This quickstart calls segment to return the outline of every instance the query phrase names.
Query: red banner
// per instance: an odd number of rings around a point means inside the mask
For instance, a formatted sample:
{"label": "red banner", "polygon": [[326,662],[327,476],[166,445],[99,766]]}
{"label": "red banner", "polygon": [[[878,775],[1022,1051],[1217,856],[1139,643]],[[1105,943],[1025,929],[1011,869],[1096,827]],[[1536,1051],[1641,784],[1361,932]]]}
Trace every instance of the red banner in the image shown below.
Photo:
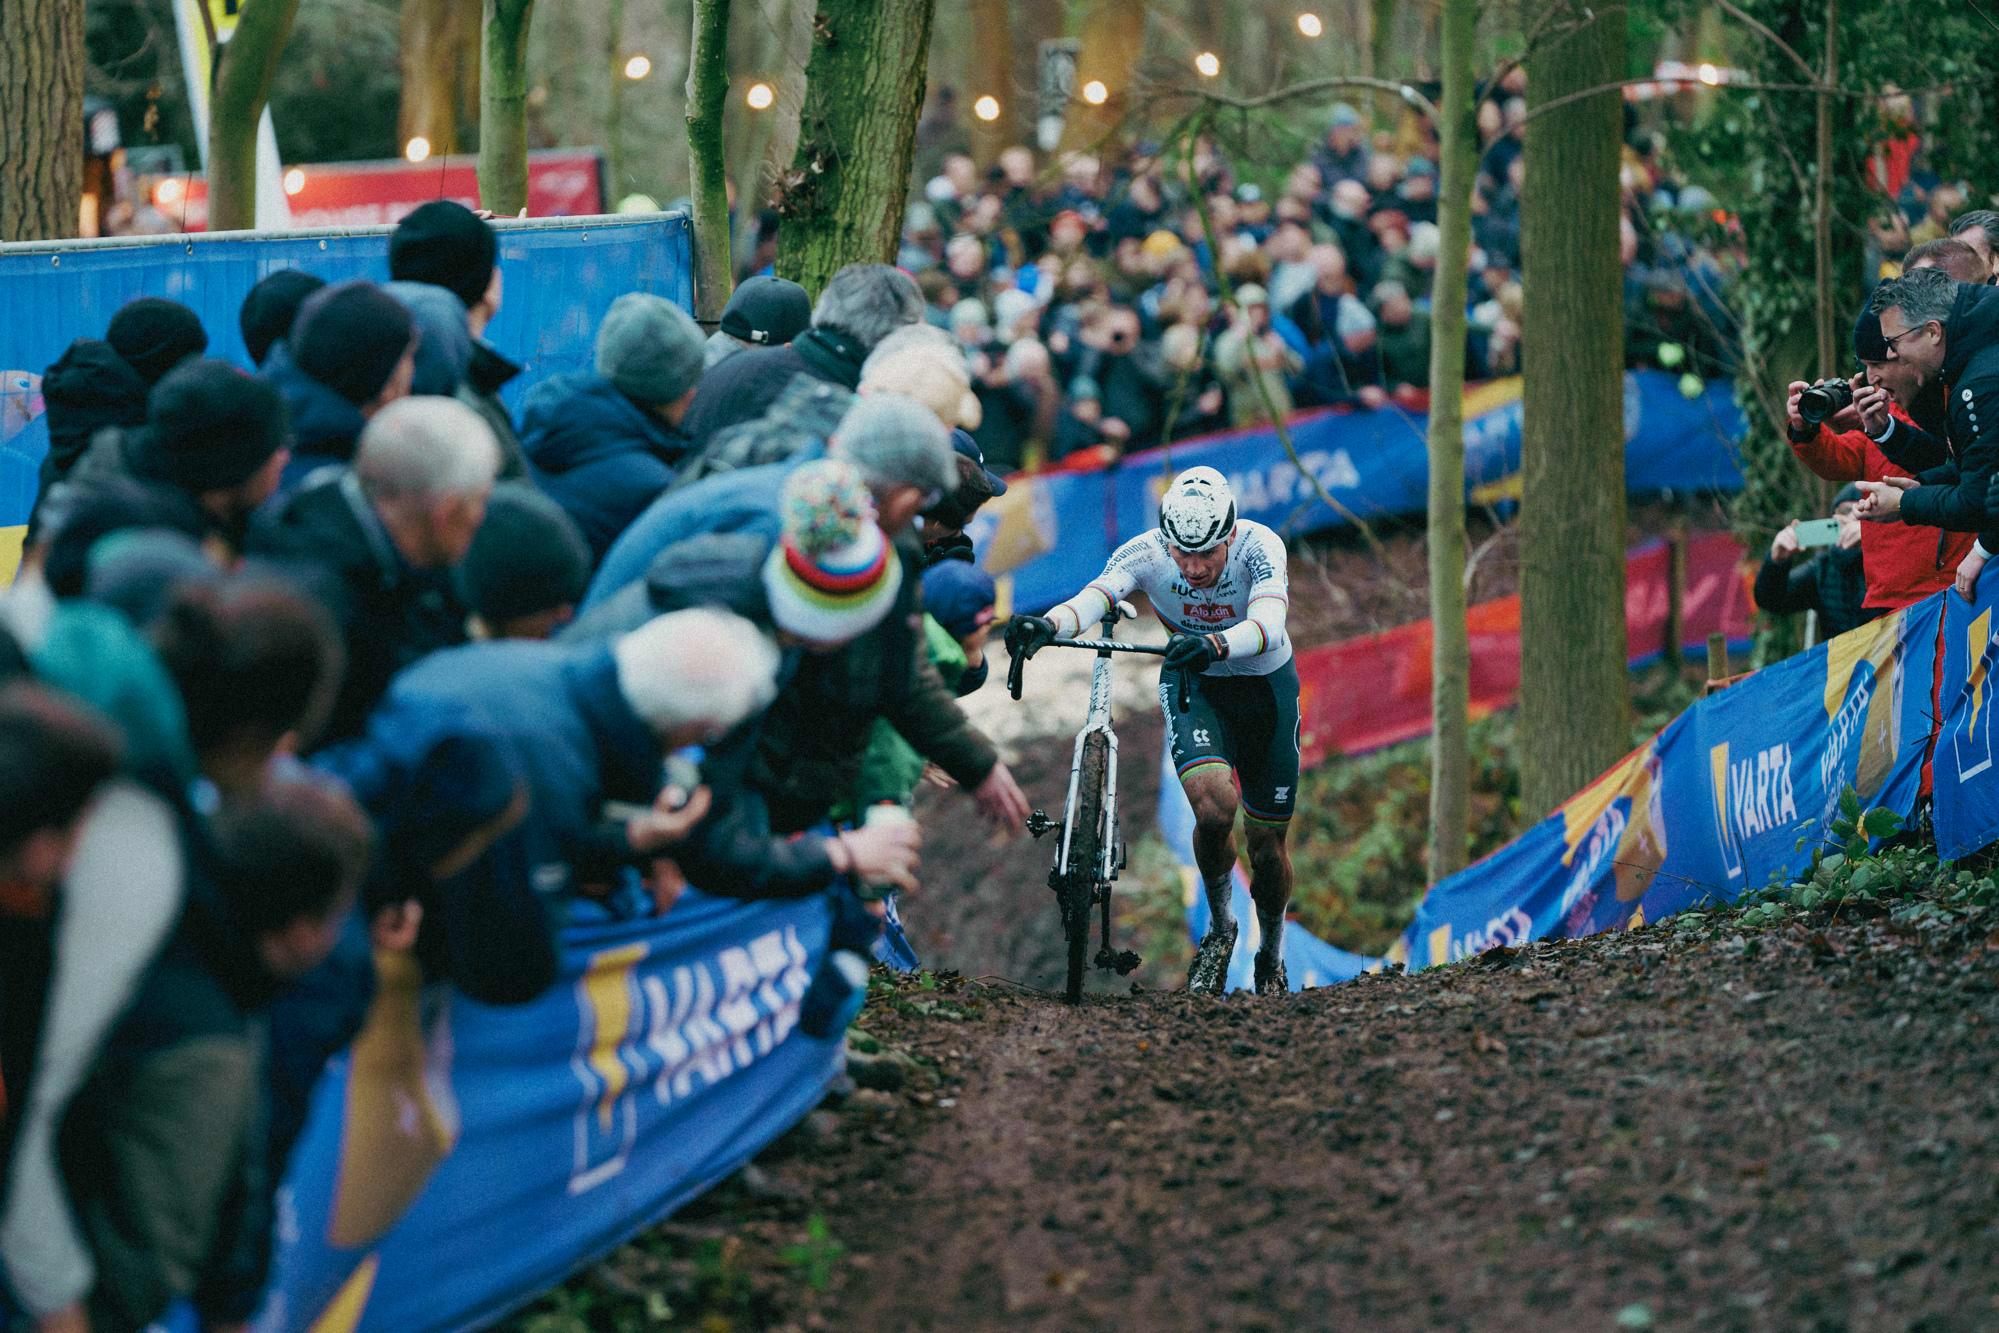
{"label": "red banner", "polygon": [[[1427,619],[1380,633],[1299,652],[1296,660],[1300,677],[1303,761],[1308,769],[1334,754],[1357,754],[1428,735],[1431,723],[1431,624]],[[1687,545],[1682,639],[1685,645],[1703,644],[1710,633],[1723,631],[1733,642],[1750,636],[1755,612],[1740,544],[1727,533],[1691,535]],[[1471,716],[1480,718],[1514,703],[1520,670],[1520,604],[1517,594],[1468,608]],[[1634,664],[1662,652],[1668,603],[1669,548],[1662,539],[1636,547],[1628,556],[1626,611],[1630,655]]]}
{"label": "red banner", "polygon": [[[422,204],[442,197],[475,208],[479,207],[475,157],[468,156],[413,163],[398,160],[290,166],[283,175],[295,228],[393,224]],[[529,156],[528,212],[531,217],[587,216],[603,212],[602,159],[594,149],[537,151]],[[206,230],[206,180],[200,176],[168,176],[153,182],[152,201],[180,230],[191,232]]]}

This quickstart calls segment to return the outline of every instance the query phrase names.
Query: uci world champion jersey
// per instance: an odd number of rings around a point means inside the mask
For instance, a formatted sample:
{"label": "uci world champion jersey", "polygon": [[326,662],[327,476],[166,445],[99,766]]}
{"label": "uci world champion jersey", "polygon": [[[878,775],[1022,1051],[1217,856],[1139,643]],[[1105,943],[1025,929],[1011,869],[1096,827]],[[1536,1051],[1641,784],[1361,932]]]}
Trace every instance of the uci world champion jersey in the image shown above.
{"label": "uci world champion jersey", "polygon": [[1204,674],[1211,676],[1262,676],[1283,667],[1293,656],[1285,625],[1288,608],[1287,554],[1282,540],[1266,525],[1239,519],[1223,573],[1213,588],[1193,589],[1180,574],[1162,533],[1156,529],[1127,542],[1112,554],[1103,572],[1082,591],[1048,613],[1063,639],[1092,633],[1110,606],[1135,591],[1144,592],[1169,631],[1202,634],[1220,633],[1228,643],[1229,655],[1210,666]]}

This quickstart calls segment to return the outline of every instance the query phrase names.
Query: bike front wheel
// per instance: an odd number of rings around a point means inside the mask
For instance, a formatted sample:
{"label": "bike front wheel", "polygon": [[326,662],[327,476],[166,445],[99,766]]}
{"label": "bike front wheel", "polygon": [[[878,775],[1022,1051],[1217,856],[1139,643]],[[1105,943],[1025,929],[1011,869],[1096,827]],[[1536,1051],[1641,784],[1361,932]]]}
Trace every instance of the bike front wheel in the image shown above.
{"label": "bike front wheel", "polygon": [[1102,858],[1105,828],[1104,809],[1108,781],[1109,741],[1100,731],[1085,737],[1080,769],[1076,808],[1060,895],[1061,914],[1067,940],[1066,999],[1071,1003],[1079,1003],[1088,956],[1088,943],[1096,889]]}

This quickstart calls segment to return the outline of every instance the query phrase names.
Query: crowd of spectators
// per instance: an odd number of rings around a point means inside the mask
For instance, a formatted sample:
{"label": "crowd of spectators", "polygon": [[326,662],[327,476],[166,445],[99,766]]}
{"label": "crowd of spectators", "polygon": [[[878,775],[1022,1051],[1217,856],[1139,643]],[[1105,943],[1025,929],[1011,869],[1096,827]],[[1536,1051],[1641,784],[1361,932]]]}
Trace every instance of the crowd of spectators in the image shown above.
{"label": "crowd of spectators", "polygon": [[[1412,111],[1375,124],[1352,104],[1332,106],[1309,154],[1269,183],[1248,179],[1208,140],[1182,162],[1141,143],[1110,159],[1079,152],[1045,158],[1020,145],[1003,150],[985,171],[941,137],[927,157],[936,166],[908,207],[898,263],[918,278],[928,322],[950,333],[971,357],[980,412],[974,434],[994,465],[1014,469],[1074,458],[1095,459],[1315,406],[1420,408],[1427,399],[1433,285],[1439,249],[1437,149],[1433,126]],[[1628,363],[1700,378],[1729,374],[1737,353],[1722,297],[1739,254],[1706,192],[1678,181],[1656,139],[1632,123],[1626,138],[1622,248]],[[1474,380],[1518,374],[1521,331],[1520,197],[1523,180],[1524,83],[1517,70],[1479,103],[1468,304],[1467,375]],[[1224,276],[1235,306],[1222,301]]]}
{"label": "crowd of spectators", "polygon": [[[279,271],[259,281],[240,308],[247,367],[208,357],[209,333],[185,305],[141,299],[63,352],[44,380],[52,447],[19,574],[0,611],[0,1325],[136,1331],[185,1300],[208,1327],[236,1326],[256,1312],[269,1267],[274,1197],[321,1069],[359,1030],[377,987],[408,976],[498,1006],[531,1001],[556,979],[563,923],[666,913],[690,883],[724,898],[834,896],[835,956],[865,954],[881,924],[880,894],[914,887],[922,836],[912,821],[867,818],[877,803],[907,803],[925,771],[961,788],[996,825],[1017,830],[1028,812],[1018,785],[957,700],[982,684],[995,586],[972,562],[965,524],[1004,484],[958,424],[977,410],[969,368],[951,336],[925,326],[917,283],[891,266],[855,265],[834,276],[816,302],[778,279],[745,284],[712,337],[662,297],[622,295],[597,329],[591,368],[535,383],[516,418],[496,394],[518,371],[483,336],[504,297],[492,228],[456,203],[414,211],[391,237],[378,284]],[[804,997],[802,1030],[836,1041],[858,1000],[850,968],[823,968]]]}

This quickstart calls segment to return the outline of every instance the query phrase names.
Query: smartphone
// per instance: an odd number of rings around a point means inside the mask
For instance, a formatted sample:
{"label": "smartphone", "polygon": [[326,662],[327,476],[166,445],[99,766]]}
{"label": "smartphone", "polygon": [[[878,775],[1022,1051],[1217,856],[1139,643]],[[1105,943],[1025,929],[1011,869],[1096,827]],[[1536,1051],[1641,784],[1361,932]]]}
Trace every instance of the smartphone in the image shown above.
{"label": "smartphone", "polygon": [[1807,549],[1832,546],[1838,541],[1840,527],[1839,520],[1834,518],[1800,520],[1794,525],[1797,539],[1801,548]]}

